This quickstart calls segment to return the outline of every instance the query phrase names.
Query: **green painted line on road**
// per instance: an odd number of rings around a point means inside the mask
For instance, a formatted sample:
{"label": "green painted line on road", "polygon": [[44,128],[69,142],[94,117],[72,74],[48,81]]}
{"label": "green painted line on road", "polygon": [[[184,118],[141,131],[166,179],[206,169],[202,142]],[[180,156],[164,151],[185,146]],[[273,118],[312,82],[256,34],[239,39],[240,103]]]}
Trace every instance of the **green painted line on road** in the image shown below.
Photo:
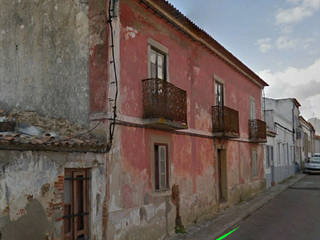
{"label": "green painted line on road", "polygon": [[224,235],[217,239],[215,240],[221,240],[225,238],[240,228],[238,226],[237,228]]}

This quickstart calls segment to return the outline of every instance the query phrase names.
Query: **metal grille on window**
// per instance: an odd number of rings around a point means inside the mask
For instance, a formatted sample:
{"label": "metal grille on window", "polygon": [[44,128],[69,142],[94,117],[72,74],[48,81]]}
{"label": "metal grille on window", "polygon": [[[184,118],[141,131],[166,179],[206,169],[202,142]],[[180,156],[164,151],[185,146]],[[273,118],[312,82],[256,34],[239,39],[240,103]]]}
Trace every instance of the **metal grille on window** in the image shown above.
{"label": "metal grille on window", "polygon": [[88,169],[65,169],[64,192],[64,240],[84,240],[89,239],[88,232],[88,227],[89,205],[88,203],[89,199],[88,194],[89,180]]}

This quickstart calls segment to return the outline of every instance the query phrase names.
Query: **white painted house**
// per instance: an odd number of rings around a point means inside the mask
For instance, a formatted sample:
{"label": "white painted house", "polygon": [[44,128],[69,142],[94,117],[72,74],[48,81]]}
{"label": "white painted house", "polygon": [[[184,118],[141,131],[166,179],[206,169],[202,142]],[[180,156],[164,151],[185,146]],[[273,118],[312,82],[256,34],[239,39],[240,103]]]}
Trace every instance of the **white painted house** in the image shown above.
{"label": "white painted house", "polygon": [[299,110],[300,104],[295,98],[281,99],[264,98],[264,114],[267,125],[267,142],[265,148],[265,175],[267,183],[267,188],[289,177],[295,173],[295,162],[299,162],[301,161],[299,157],[296,153],[296,133],[299,126]]}

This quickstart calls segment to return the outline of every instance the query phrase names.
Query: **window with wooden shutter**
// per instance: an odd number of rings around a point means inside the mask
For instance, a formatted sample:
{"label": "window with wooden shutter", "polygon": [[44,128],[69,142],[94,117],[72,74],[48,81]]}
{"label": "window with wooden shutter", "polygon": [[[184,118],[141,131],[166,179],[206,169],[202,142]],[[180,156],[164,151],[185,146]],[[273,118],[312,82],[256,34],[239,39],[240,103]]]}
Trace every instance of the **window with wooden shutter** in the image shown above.
{"label": "window with wooden shutter", "polygon": [[155,190],[158,191],[165,191],[169,189],[169,176],[168,155],[168,146],[163,144],[156,144],[154,145],[155,151],[155,178]]}
{"label": "window with wooden shutter", "polygon": [[89,185],[89,173],[87,169],[65,169],[64,192],[64,222],[63,226],[64,230],[64,240],[82,240],[89,239],[88,232],[89,234],[88,224],[89,226],[89,197],[88,193]]}

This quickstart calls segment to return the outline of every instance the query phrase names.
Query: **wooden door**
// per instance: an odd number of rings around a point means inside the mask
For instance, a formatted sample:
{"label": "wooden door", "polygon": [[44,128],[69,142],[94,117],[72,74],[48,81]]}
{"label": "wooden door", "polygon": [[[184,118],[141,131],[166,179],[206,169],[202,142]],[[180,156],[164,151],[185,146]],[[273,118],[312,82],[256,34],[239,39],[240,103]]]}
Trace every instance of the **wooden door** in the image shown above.
{"label": "wooden door", "polygon": [[226,151],[222,149],[218,149],[217,151],[218,161],[218,186],[219,202],[222,202],[227,201],[227,178],[226,159]]}
{"label": "wooden door", "polygon": [[85,239],[88,234],[88,210],[87,187],[87,183],[86,178],[87,180],[86,172],[84,171],[75,171],[77,172],[73,172],[73,178],[76,180],[72,182],[74,186],[73,189],[74,199],[73,197],[74,214],[75,218],[74,219],[74,239],[76,240],[80,240]]}
{"label": "wooden door", "polygon": [[89,180],[88,171],[85,169],[68,169],[65,174],[64,193],[64,229],[64,240],[84,240],[89,239],[88,237],[89,229],[88,231],[89,219],[89,203],[88,190],[89,186],[88,181]]}

